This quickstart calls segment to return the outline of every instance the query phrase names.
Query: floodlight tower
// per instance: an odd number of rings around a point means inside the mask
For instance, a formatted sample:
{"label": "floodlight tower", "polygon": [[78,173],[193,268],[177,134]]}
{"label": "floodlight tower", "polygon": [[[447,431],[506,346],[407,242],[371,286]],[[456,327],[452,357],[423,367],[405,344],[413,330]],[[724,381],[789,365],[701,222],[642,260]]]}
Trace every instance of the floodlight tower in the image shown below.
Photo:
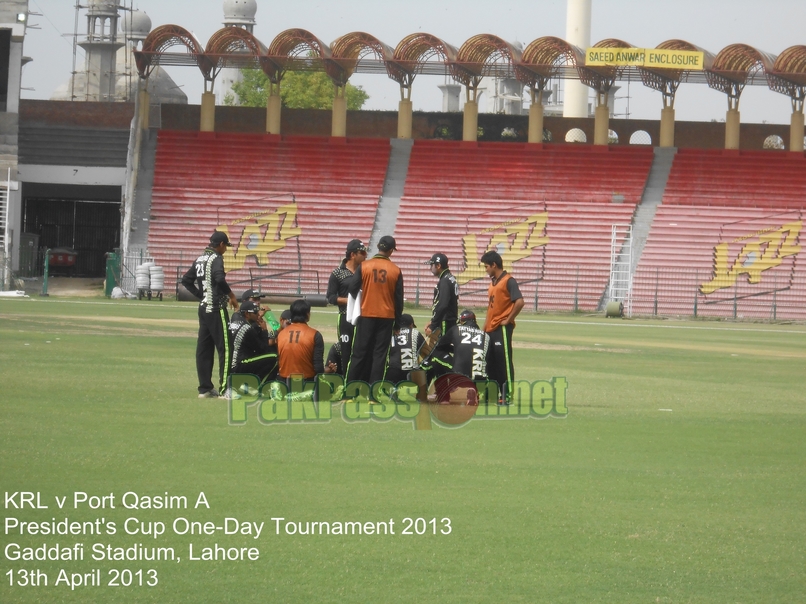
{"label": "floodlight tower", "polygon": [[[590,46],[591,34],[591,14],[592,0],[567,0],[566,42],[578,47],[584,52]],[[588,117],[589,113],[588,106],[589,88],[579,81],[566,79],[564,83],[563,117]]]}
{"label": "floodlight tower", "polygon": [[111,102],[115,100],[116,75],[116,53],[124,44],[118,41],[118,21],[119,17],[117,0],[88,0],[87,31],[86,39],[78,44],[85,50],[86,58],[85,68],[86,72],[86,101]]}
{"label": "floodlight tower", "polygon": [[[258,8],[256,0],[225,0],[223,4],[224,18],[223,23],[225,27],[238,27],[253,33],[256,22],[255,17]],[[236,68],[223,68],[217,79],[218,86],[216,92],[216,105],[222,105],[226,96],[230,93],[234,98],[235,105],[241,104],[238,98],[232,91],[232,87],[236,82],[240,82],[242,78],[240,70]]]}

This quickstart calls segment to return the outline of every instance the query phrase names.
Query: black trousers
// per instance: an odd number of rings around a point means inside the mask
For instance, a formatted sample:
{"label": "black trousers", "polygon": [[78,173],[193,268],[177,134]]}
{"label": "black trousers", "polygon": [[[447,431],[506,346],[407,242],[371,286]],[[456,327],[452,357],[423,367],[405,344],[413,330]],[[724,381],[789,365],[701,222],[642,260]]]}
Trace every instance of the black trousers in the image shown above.
{"label": "black trousers", "polygon": [[408,380],[409,375],[409,371],[402,371],[404,370],[389,368],[388,366],[384,379],[394,384],[404,381]]}
{"label": "black trousers", "polygon": [[346,314],[339,313],[338,318],[338,327],[337,331],[340,337],[341,357],[342,375],[346,376],[352,349],[355,328],[346,318]]}
{"label": "black trousers", "polygon": [[439,356],[430,355],[428,362],[423,364],[427,366],[426,376],[427,382],[429,384],[435,379],[443,375],[454,372],[450,361],[449,355],[440,354]]}
{"label": "black trousers", "polygon": [[232,373],[249,374],[256,375],[259,379],[261,384],[267,382],[273,381],[277,378],[278,366],[278,358],[276,352],[261,356],[249,359],[245,359],[237,364]]}
{"label": "black trousers", "polygon": [[487,371],[490,380],[498,383],[502,399],[511,392],[514,380],[514,370],[512,354],[512,335],[515,327],[509,324],[501,326],[489,333],[490,341],[487,358]]}
{"label": "black trousers", "polygon": [[394,319],[363,317],[358,317],[352,348],[352,352],[347,372],[347,382],[356,381],[363,381],[371,384],[384,379],[387,363],[394,323]]}
{"label": "black trousers", "polygon": [[228,314],[226,309],[214,309],[208,312],[206,305],[200,305],[198,310],[199,322],[199,328],[196,352],[196,365],[199,385],[198,390],[200,394],[213,390],[212,375],[215,353],[218,352],[219,378],[219,393],[226,388],[231,356],[228,333]]}

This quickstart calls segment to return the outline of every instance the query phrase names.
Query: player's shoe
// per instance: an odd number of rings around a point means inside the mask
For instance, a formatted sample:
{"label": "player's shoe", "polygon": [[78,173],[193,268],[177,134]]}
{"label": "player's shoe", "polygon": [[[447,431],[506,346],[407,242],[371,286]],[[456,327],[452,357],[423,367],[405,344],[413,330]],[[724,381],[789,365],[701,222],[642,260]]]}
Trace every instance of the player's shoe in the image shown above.
{"label": "player's shoe", "polygon": [[197,394],[199,399],[213,398],[217,398],[219,397],[219,393],[214,389],[209,391]]}
{"label": "player's shoe", "polygon": [[244,383],[240,386],[239,391],[240,393],[246,395],[256,396],[259,394],[259,390],[251,387],[248,384]]}
{"label": "player's shoe", "polygon": [[241,398],[241,395],[231,389],[228,389],[220,394],[219,398],[229,400],[236,400]]}

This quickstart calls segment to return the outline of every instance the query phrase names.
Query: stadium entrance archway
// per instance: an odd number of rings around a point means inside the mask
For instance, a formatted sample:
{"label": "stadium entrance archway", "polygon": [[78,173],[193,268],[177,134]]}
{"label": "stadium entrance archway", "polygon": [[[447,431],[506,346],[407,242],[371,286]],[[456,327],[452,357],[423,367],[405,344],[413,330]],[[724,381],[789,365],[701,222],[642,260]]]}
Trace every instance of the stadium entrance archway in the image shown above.
{"label": "stadium entrance archway", "polygon": [[105,273],[105,254],[120,246],[120,186],[82,186],[24,183],[22,195],[22,232],[39,235],[39,249],[69,248],[76,251],[75,263],[71,266],[61,266],[57,263],[51,263],[51,274],[80,277],[103,277]]}

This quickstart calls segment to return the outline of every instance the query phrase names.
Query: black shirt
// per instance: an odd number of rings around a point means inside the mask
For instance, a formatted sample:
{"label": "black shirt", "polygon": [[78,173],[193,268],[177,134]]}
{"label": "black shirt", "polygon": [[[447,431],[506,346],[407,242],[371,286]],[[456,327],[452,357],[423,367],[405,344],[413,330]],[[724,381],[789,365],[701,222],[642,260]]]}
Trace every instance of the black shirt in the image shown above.
{"label": "black shirt", "polygon": [[401,328],[398,334],[393,334],[388,363],[389,368],[406,372],[419,367],[418,353],[425,341],[424,336],[415,328]]}
{"label": "black shirt", "polygon": [[459,287],[456,279],[448,269],[444,269],[441,273],[437,284],[434,289],[434,293],[432,309],[432,318],[429,326],[433,332],[438,328],[443,330],[443,334],[450,328],[457,324],[458,312],[458,307]]}
{"label": "black shirt", "polygon": [[260,328],[257,324],[247,322],[240,313],[234,313],[229,325],[230,339],[232,346],[232,356],[231,367],[236,368],[239,362],[259,356],[277,353],[276,348],[272,349],[268,344],[269,332]]}
{"label": "black shirt", "polygon": [[[337,268],[333,270],[329,278],[326,295],[328,303],[332,305],[337,305],[337,298],[339,297],[346,298],[348,293],[349,279],[353,277],[353,273],[346,266],[346,258]],[[338,304],[340,314],[346,314],[346,304]]]}
{"label": "black shirt", "polygon": [[336,364],[337,368],[336,373],[343,375],[342,359],[341,346],[341,342],[335,342],[331,347],[328,353],[327,358],[325,362],[325,367],[331,363]]}
{"label": "black shirt", "polygon": [[224,269],[223,256],[208,246],[182,278],[182,283],[189,292],[199,299],[201,304],[209,312],[223,308],[226,309],[228,299],[231,289],[227,283]]}
{"label": "black shirt", "polygon": [[453,326],[438,342],[432,354],[434,357],[444,354],[453,353],[453,372],[467,376],[474,380],[487,379],[486,360],[490,340],[489,335],[477,327],[467,324]]}

